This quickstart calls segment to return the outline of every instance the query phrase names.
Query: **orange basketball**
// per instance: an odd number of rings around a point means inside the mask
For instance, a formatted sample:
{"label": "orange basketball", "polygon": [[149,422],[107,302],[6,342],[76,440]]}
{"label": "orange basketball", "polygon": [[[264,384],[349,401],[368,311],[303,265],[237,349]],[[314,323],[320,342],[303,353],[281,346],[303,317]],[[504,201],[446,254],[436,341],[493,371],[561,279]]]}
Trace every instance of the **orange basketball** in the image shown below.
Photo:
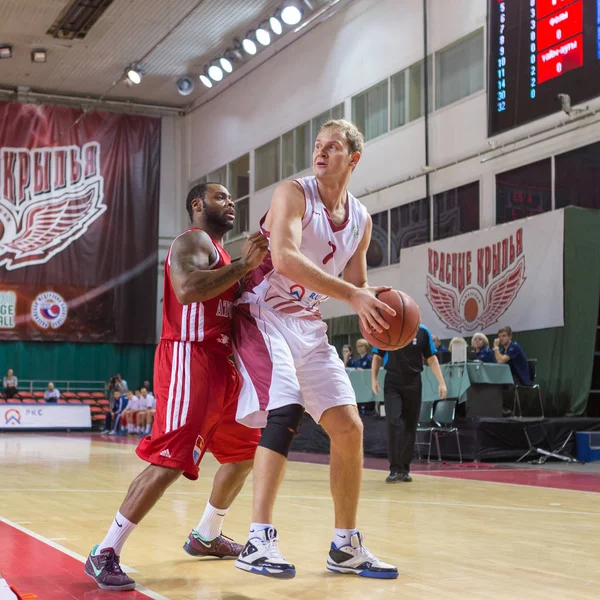
{"label": "orange basketball", "polygon": [[397,312],[395,317],[383,312],[383,316],[390,328],[380,333],[376,331],[370,332],[363,329],[362,324],[360,325],[361,333],[370,344],[382,350],[396,350],[407,346],[416,336],[420,323],[420,313],[418,305],[409,295],[397,290],[391,290],[378,294],[378,299],[387,304]]}

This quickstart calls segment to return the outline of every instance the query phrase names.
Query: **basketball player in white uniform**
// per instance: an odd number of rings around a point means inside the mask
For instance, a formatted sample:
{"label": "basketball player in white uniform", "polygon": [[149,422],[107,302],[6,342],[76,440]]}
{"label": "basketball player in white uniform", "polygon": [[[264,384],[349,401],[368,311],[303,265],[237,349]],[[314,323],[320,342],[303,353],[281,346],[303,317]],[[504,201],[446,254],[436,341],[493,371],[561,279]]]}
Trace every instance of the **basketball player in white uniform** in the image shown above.
{"label": "basketball player in white uniform", "polygon": [[361,483],[363,426],[357,411],[355,394],[338,353],[328,342],[325,323],[321,319],[319,304],[330,296],[345,301],[356,311],[364,326],[380,332],[388,326],[379,311],[393,315],[395,311],[375,297],[377,293],[391,288],[368,288],[366,254],[370,242],[372,223],[365,207],[347,191],[348,179],[360,159],[364,141],[362,135],[352,123],[340,120],[326,123],[317,137],[313,154],[314,176],[281,183],[275,191],[270,209],[261,223],[262,232],[270,239],[270,249],[260,266],[246,276],[244,292],[237,303],[234,318],[234,340],[237,364],[243,377],[243,387],[239,398],[237,419],[248,426],[264,428],[254,462],[254,504],[249,540],[235,564],[239,569],[273,577],[290,578],[295,576],[295,567],[281,555],[272,516],[275,498],[284,474],[289,448],[300,426],[305,409],[325,429],[331,440],[331,487],[335,511],[335,530],[326,567],[331,571],[392,580],[399,575],[396,567],[382,562],[368,551],[356,526],[356,516]]}

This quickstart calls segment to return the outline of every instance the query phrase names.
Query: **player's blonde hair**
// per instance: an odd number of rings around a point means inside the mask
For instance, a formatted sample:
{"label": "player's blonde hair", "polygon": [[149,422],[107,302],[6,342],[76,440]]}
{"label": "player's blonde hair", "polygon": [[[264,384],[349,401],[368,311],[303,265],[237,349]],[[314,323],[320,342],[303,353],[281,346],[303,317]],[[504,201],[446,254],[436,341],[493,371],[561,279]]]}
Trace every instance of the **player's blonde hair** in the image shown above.
{"label": "player's blonde hair", "polygon": [[342,134],[348,143],[350,153],[357,152],[362,154],[364,147],[364,136],[354,124],[344,119],[338,119],[336,120],[330,120],[323,124],[321,131],[325,129],[335,129]]}
{"label": "player's blonde hair", "polygon": [[472,346],[477,338],[483,341],[484,345],[484,347],[489,347],[489,339],[482,333],[475,333],[472,337],[472,342],[471,340]]}

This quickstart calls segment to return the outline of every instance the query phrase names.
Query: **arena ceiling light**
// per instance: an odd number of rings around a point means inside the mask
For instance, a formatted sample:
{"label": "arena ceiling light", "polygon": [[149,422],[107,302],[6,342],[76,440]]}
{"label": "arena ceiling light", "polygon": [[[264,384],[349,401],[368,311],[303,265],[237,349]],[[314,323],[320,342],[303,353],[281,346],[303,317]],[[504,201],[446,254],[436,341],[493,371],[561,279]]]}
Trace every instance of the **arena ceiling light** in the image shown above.
{"label": "arena ceiling light", "polygon": [[47,51],[44,49],[34,49],[31,53],[31,61],[35,63],[45,63],[47,58]]}
{"label": "arena ceiling light", "polygon": [[269,19],[269,24],[271,29],[273,33],[277,35],[281,35],[282,34],[283,28],[281,23],[277,17],[273,16]]}
{"label": "arena ceiling light", "polygon": [[285,24],[290,25],[295,25],[301,21],[302,15],[302,10],[297,2],[286,2],[282,9],[281,14],[281,18]]}
{"label": "arena ceiling light", "polygon": [[219,59],[220,67],[227,73],[231,73],[233,70],[233,66],[232,61],[228,58],[227,57],[227,52],[225,56]]}
{"label": "arena ceiling light", "polygon": [[142,77],[142,71],[139,64],[135,64],[135,63],[126,68],[125,72],[125,76],[126,76],[130,83],[137,85],[141,83]]}
{"label": "arena ceiling light", "polygon": [[271,42],[271,37],[267,29],[261,25],[255,32],[256,38],[259,43],[264,46],[268,46]]}
{"label": "arena ceiling light", "polygon": [[213,84],[211,80],[208,76],[207,74],[200,74],[199,78],[202,84],[208,88],[212,88]]}
{"label": "arena ceiling light", "polygon": [[213,81],[218,82],[222,80],[224,76],[222,68],[218,65],[216,61],[213,61],[208,68],[207,72],[209,76]]}
{"label": "arena ceiling light", "polygon": [[12,58],[12,46],[7,44],[8,45],[4,45],[0,46],[0,59],[8,59]]}
{"label": "arena ceiling light", "polygon": [[242,46],[245,52],[250,55],[255,55],[257,52],[257,47],[255,41],[252,39],[253,31],[246,35],[246,36],[242,42]]}
{"label": "arena ceiling light", "polygon": [[189,77],[185,76],[180,78],[177,82],[177,89],[179,94],[183,96],[188,96],[193,92],[194,88],[194,81]]}

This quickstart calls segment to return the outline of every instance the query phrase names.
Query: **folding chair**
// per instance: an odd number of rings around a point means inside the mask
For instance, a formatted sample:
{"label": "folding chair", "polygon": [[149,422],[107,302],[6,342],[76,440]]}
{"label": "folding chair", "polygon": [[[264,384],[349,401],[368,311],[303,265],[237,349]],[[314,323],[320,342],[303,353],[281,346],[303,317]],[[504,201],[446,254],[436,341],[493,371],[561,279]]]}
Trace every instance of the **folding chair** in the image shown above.
{"label": "folding chair", "polygon": [[542,394],[540,386],[534,382],[535,381],[537,370],[537,359],[528,359],[528,367],[532,386],[515,385],[515,392],[513,404],[513,415],[518,416],[516,411],[517,407],[519,412],[518,417],[523,418],[519,394],[519,390],[533,390],[537,395],[540,407],[541,414],[541,418],[544,418],[544,410]]}
{"label": "folding chair", "polygon": [[[422,402],[421,405],[419,419],[416,432],[415,440],[415,444],[417,448],[418,458],[421,460],[420,445],[428,446],[428,464],[430,461],[430,456],[433,433],[433,410],[434,402]],[[419,442],[419,432],[429,432],[429,437],[428,442]]]}
{"label": "folding chair", "polygon": [[455,434],[460,461],[462,464],[462,455],[458,428],[454,426],[454,421],[457,401],[453,400],[439,400],[436,405],[433,416],[434,425],[433,430],[433,435],[435,439],[438,456],[438,461],[441,461],[441,455],[439,441],[439,434]]}

